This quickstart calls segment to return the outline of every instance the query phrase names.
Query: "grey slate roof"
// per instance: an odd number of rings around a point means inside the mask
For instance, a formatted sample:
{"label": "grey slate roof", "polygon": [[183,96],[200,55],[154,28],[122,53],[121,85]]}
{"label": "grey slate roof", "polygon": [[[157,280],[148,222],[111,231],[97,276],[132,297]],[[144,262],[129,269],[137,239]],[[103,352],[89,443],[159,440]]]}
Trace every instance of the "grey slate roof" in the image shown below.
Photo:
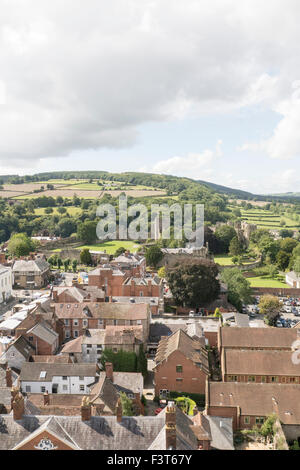
{"label": "grey slate roof", "polygon": [[35,325],[29,330],[28,329],[27,334],[31,333],[35,335],[47,343],[52,345],[57,339],[59,335],[51,328],[44,322],[40,322]]}
{"label": "grey slate roof", "polygon": [[226,418],[222,417],[205,415],[204,418],[209,421],[210,428],[211,438],[212,436],[211,446],[216,449],[221,450],[234,450],[233,435],[232,422],[232,418]]}
{"label": "grey slate roof", "polygon": [[13,272],[36,272],[43,273],[49,269],[50,265],[43,259],[38,259],[34,260],[16,260],[13,266]]}

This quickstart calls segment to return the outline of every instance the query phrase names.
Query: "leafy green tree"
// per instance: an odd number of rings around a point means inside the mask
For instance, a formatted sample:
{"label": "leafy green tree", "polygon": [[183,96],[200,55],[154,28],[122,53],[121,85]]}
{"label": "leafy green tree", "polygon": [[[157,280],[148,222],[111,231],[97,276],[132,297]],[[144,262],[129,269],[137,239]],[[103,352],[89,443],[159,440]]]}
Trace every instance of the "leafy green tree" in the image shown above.
{"label": "leafy green tree", "polygon": [[158,276],[162,279],[166,277],[166,269],[164,265],[163,267],[161,267],[158,271]]}
{"label": "leafy green tree", "polygon": [[246,279],[238,268],[227,268],[222,271],[221,276],[221,280],[227,285],[228,289],[228,298],[229,302],[233,304],[238,310],[242,310],[242,303],[251,303],[252,299],[252,290],[249,281]]}
{"label": "leafy green tree", "polygon": [[195,308],[204,305],[213,301],[217,298],[220,292],[220,284],[218,280],[217,281],[218,269],[215,264],[196,264],[177,266],[167,272],[167,280],[175,302],[178,306],[185,306]]}
{"label": "leafy green tree", "polygon": [[74,220],[68,217],[60,220],[60,221],[58,224],[58,234],[60,234],[62,238],[66,238],[72,235],[76,230],[76,224]]}
{"label": "leafy green tree", "polygon": [[276,260],[276,261],[278,268],[284,271],[288,268],[291,256],[290,254],[285,251],[281,250],[277,253]]}
{"label": "leafy green tree", "polygon": [[24,233],[17,233],[19,234],[14,234],[10,239],[8,245],[8,251],[10,255],[18,257],[25,256],[27,256],[29,253],[34,251],[36,246],[35,245],[33,241],[33,240]]}
{"label": "leafy green tree", "polygon": [[233,238],[232,239],[229,246],[229,254],[232,256],[237,256],[241,254],[243,250],[242,246],[237,236]]}
{"label": "leafy green tree", "polygon": [[57,263],[58,269],[60,269],[63,263],[62,259],[59,257],[57,259]]}
{"label": "leafy green tree", "polygon": [[298,256],[295,260],[293,266],[293,270],[297,273],[295,274],[300,275],[300,257]]}
{"label": "leafy green tree", "polygon": [[142,373],[142,374],[144,378],[146,377],[148,372],[147,367],[147,359],[144,350],[143,345],[140,345],[139,350],[139,352],[137,358],[137,371]]}
{"label": "leafy green tree", "polygon": [[145,256],[147,265],[150,266],[156,267],[163,257],[163,253],[158,245],[153,245],[146,250],[146,252]]}
{"label": "leafy green tree", "polygon": [[77,269],[78,262],[75,258],[72,262],[72,268],[74,273],[76,273]]}
{"label": "leafy green tree", "polygon": [[134,415],[133,411],[133,407],[132,400],[127,397],[126,393],[122,392],[120,394],[120,399],[122,407],[122,414],[125,416],[132,416]]}
{"label": "leafy green tree", "polygon": [[96,232],[97,222],[91,221],[85,221],[85,222],[78,225],[77,232],[77,237],[83,242],[89,244],[96,240],[96,236],[97,238]]}
{"label": "leafy green tree", "polygon": [[280,249],[290,254],[291,253],[292,253],[295,248],[296,248],[298,244],[297,240],[296,240],[292,238],[286,238],[280,241]]}
{"label": "leafy green tree", "polygon": [[84,249],[83,249],[80,254],[80,258],[81,264],[88,266],[91,265],[92,261],[92,258],[90,252],[88,248]]}
{"label": "leafy green tree", "polygon": [[231,240],[235,237],[236,237],[236,232],[233,227],[232,227],[228,225],[222,225],[222,226],[216,229],[215,234],[216,238],[220,241],[221,244],[223,249],[223,253],[228,253]]}
{"label": "leafy green tree", "polygon": [[282,304],[279,300],[278,297],[270,295],[265,295],[260,298],[259,306],[260,312],[260,313],[264,315],[266,320],[267,324],[274,326],[275,325],[279,315]]}
{"label": "leafy green tree", "polygon": [[126,252],[126,249],[125,248],[121,246],[121,247],[118,248],[115,252],[115,257],[117,257],[121,255]]}

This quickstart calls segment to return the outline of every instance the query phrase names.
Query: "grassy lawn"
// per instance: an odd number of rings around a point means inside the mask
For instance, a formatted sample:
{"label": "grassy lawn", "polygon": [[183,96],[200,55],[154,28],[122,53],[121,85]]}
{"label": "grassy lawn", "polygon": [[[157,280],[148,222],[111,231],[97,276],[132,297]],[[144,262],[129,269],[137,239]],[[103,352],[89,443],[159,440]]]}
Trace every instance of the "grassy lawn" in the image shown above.
{"label": "grassy lawn", "polygon": [[[69,207],[65,207],[67,211],[68,214],[72,216],[76,216],[80,215],[82,211],[81,208],[80,208],[73,206],[67,206]],[[46,215],[45,210],[45,208],[39,208],[35,209],[35,215],[41,216]],[[56,207],[54,207],[53,210],[54,211],[50,214],[48,215],[60,215]],[[65,215],[64,213],[63,215]]]}
{"label": "grassy lawn", "polygon": [[83,245],[77,248],[79,250],[85,249],[87,248],[92,251],[102,251],[106,250],[106,253],[110,254],[114,254],[117,249],[121,247],[123,247],[128,250],[129,250],[134,253],[136,252],[141,245],[139,245],[131,241],[128,241],[117,240],[113,241],[108,241],[100,244],[90,245]]}
{"label": "grassy lawn", "polygon": [[261,276],[259,277],[255,277],[246,279],[250,282],[251,287],[257,287],[276,288],[289,288],[291,287],[284,282],[281,282],[280,280],[269,278],[265,276]]}
{"label": "grassy lawn", "polygon": [[[232,258],[234,258],[230,255],[226,255],[222,254],[224,255],[215,255],[214,257],[215,263],[219,264],[221,266],[232,266],[235,264],[232,262]],[[251,264],[255,261],[248,261],[244,260],[242,264],[244,265]]]}

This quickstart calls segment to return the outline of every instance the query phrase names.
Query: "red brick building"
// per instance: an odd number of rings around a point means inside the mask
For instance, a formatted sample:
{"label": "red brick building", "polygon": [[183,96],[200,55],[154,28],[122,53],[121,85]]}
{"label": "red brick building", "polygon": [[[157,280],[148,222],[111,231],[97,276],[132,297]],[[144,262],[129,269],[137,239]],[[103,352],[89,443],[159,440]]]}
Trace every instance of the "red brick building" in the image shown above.
{"label": "red brick building", "polygon": [[180,329],[169,337],[165,338],[160,341],[155,359],[156,365],[154,369],[155,379],[155,394],[162,397],[167,396],[171,391],[182,392],[187,392],[199,394],[204,394],[206,379],[210,374],[209,367],[208,354],[201,342],[193,339],[182,330]]}

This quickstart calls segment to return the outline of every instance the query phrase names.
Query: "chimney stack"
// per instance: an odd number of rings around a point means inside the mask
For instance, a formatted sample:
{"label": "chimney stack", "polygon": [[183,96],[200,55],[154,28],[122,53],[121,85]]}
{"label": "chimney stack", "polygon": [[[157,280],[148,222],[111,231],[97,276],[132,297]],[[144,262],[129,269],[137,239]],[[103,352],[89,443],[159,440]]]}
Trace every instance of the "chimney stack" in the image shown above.
{"label": "chimney stack", "polygon": [[120,423],[122,420],[123,413],[121,400],[119,397],[116,409],[116,413],[117,421],[118,422]]}
{"label": "chimney stack", "polygon": [[12,409],[13,402],[16,396],[19,392],[19,388],[17,387],[12,387],[11,390],[11,407]]}
{"label": "chimney stack", "polygon": [[14,398],[12,405],[13,413],[13,417],[15,421],[18,421],[22,419],[23,418],[24,410],[24,398],[23,396],[19,391],[16,396]]}
{"label": "chimney stack", "polygon": [[165,416],[165,421],[166,443],[166,449],[169,450],[176,450],[176,410],[174,402],[170,401],[167,406]]}
{"label": "chimney stack", "polygon": [[43,396],[44,402],[44,406],[50,405],[50,399],[48,391],[46,391]]}
{"label": "chimney stack", "polygon": [[90,421],[91,417],[91,405],[88,397],[86,396],[84,396],[82,400],[81,407],[81,417],[82,421]]}
{"label": "chimney stack", "polygon": [[12,387],[12,372],[10,368],[8,367],[7,366],[6,373],[6,386],[10,388]]}
{"label": "chimney stack", "polygon": [[107,362],[105,363],[106,377],[109,378],[113,383],[113,364],[109,362]]}

